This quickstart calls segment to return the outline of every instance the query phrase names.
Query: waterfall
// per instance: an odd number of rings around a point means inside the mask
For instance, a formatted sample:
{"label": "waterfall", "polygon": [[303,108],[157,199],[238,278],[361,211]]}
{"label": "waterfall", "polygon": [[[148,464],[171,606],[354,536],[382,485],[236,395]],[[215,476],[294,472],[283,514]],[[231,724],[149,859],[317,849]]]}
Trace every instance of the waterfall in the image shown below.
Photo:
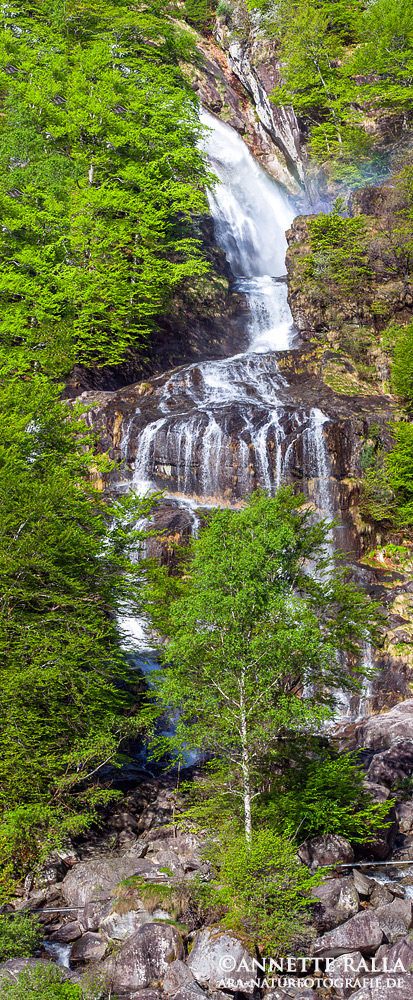
{"label": "waterfall", "polygon": [[155,385],[153,400],[157,413],[138,433],[137,453],[133,454],[131,428],[122,439],[123,454],[133,470],[133,486],[141,494],[153,486],[167,490],[167,494],[177,500],[192,498],[193,504],[236,503],[259,485],[274,493],[283,481],[315,481],[313,500],[327,517],[329,513],[329,478],[323,428],[326,418],[319,410],[307,410],[294,400],[278,367],[275,353],[292,349],[296,336],[287,299],[285,275],[286,230],[295,214],[285,194],[256,161],[239,135],[230,127],[203,110],[200,117],[208,130],[202,144],[218,183],[207,193],[217,242],[224,252],[234,276],[234,289],[245,294],[249,308],[248,349],[232,358],[186,366]]}

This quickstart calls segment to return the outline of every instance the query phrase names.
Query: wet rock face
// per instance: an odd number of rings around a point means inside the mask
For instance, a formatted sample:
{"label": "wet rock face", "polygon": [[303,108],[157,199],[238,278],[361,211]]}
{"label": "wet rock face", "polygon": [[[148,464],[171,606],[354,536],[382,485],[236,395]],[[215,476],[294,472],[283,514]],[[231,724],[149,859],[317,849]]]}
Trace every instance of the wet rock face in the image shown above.
{"label": "wet rock face", "polygon": [[[389,416],[383,398],[353,399],[334,394],[320,378],[317,359],[309,349],[302,352],[292,351],[277,355],[250,355],[248,361],[235,359],[215,365],[193,365],[145,383],[131,386],[115,394],[84,394],[81,401],[92,406],[88,418],[100,434],[100,448],[109,452],[113,460],[124,462],[117,478],[126,486],[150,482],[173,495],[195,496],[201,503],[236,503],[257,486],[273,489],[284,482],[303,490],[327,518],[342,513],[341,543],[343,548],[359,550],[360,542],[352,529],[351,511],[358,498],[355,478],[359,472],[359,457],[369,413],[376,421]],[[175,527],[165,519],[165,529],[173,536]],[[191,530],[191,515],[186,511],[186,530]],[[230,384],[233,403],[226,404]]]}

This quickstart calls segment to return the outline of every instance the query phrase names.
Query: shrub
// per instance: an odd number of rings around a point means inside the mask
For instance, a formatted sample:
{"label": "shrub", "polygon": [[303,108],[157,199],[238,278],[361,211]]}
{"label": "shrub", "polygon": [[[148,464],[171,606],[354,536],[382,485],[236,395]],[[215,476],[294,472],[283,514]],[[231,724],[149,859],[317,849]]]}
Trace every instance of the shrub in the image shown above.
{"label": "shrub", "polygon": [[243,835],[228,832],[226,839],[222,834],[210,848],[209,857],[216,869],[216,879],[197,888],[203,894],[204,906],[211,905],[221,916],[220,923],[245,936],[262,950],[286,947],[308,931],[306,909],[312,901],[309,890],[319,882],[321,877],[310,874],[307,868],[299,862],[296,853],[296,845],[285,836],[264,828],[253,833],[252,843],[248,845]]}
{"label": "shrub", "polygon": [[38,945],[40,938],[40,928],[38,924],[31,916],[23,914],[5,915],[0,916],[0,962],[16,957],[27,957],[32,955]]}
{"label": "shrub", "polygon": [[5,979],[1,980],[2,1000],[86,1000],[87,995],[78,985],[65,981],[61,970],[52,964],[48,967],[39,965],[32,969],[28,969],[21,973],[13,980]]}
{"label": "shrub", "polygon": [[375,803],[362,784],[364,775],[357,761],[357,754],[344,754],[335,759],[328,756],[311,760],[304,766],[291,768],[284,780],[284,786],[275,798],[269,798],[267,804],[261,807],[268,820],[271,815],[278,829],[282,830],[286,823],[298,834],[301,841],[306,836],[322,835],[334,833],[343,835],[355,843],[364,843],[373,837],[378,828],[383,828],[392,802]]}

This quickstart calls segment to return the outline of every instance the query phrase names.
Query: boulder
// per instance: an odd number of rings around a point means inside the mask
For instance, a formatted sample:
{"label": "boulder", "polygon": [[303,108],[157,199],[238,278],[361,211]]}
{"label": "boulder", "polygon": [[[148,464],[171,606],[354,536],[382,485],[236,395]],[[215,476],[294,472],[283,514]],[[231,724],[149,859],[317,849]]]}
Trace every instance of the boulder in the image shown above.
{"label": "boulder", "polygon": [[78,939],[82,935],[83,931],[82,927],[78,921],[71,921],[63,925],[49,936],[49,941],[60,943],[69,943]]}
{"label": "boulder", "polygon": [[397,803],[396,808],[396,814],[399,826],[400,833],[405,835],[413,832],[413,800],[408,800],[410,801]]}
{"label": "boulder", "polygon": [[360,896],[368,898],[373,890],[377,883],[372,879],[365,876],[363,872],[358,869],[353,869],[352,874],[353,880],[356,888]]}
{"label": "boulder", "polygon": [[393,895],[389,891],[386,885],[381,883],[376,883],[371,892],[370,897],[370,902],[373,908],[382,907],[392,903],[393,899]]}
{"label": "boulder", "polygon": [[166,911],[159,908],[154,909],[150,914],[143,906],[138,909],[131,909],[124,913],[120,913],[113,911],[104,917],[99,926],[100,932],[107,938],[115,940],[124,940],[137,932],[140,928],[146,924],[158,921],[171,919],[171,915]]}
{"label": "boulder", "polygon": [[354,916],[360,910],[359,896],[352,878],[329,879],[312,890],[313,897],[319,901],[318,913],[315,914],[315,922],[320,932],[328,931]]}
{"label": "boulder", "polygon": [[256,967],[251,956],[246,950],[242,942],[230,933],[214,928],[207,927],[196,934],[191,952],[187,961],[187,965],[197,982],[211,989],[219,988],[238,991],[251,995],[256,991],[253,984],[256,979]]}
{"label": "boulder", "polygon": [[107,943],[100,934],[87,931],[84,935],[76,940],[73,945],[70,954],[70,963],[80,963],[99,962],[104,958],[107,948]]}
{"label": "boulder", "polygon": [[143,989],[128,995],[128,1000],[161,1000],[161,996],[158,990],[151,989]]}
{"label": "boulder", "polygon": [[359,951],[363,954],[371,954],[375,952],[382,942],[383,934],[375,911],[363,910],[342,925],[328,932],[314,942],[313,951],[315,956],[334,957],[344,954]]}
{"label": "boulder", "polygon": [[345,838],[340,835],[332,834],[322,836],[313,838],[301,845],[298,852],[301,861],[311,868],[325,867],[348,863],[351,864],[354,860],[354,851],[350,844]]}
{"label": "boulder", "polygon": [[384,750],[401,743],[413,742],[413,698],[397,704],[390,711],[374,716],[370,716],[358,727],[356,737],[359,746],[375,750]]}
{"label": "boulder", "polygon": [[146,987],[163,978],[170,964],[176,959],[184,959],[184,950],[182,940],[178,931],[174,926],[166,924],[162,925],[153,923],[144,925],[123,944],[119,952],[105,961],[102,966],[102,972],[109,972],[115,990],[138,990]]}
{"label": "boulder", "polygon": [[392,902],[378,908],[375,912],[381,928],[388,942],[392,944],[405,935],[412,925],[412,901],[409,899],[401,899],[395,898]]}
{"label": "boulder", "polygon": [[396,744],[396,745],[375,755],[369,767],[367,774],[369,781],[377,783],[390,789],[398,785],[399,781],[409,777],[413,770],[413,743],[407,742]]}
{"label": "boulder", "polygon": [[109,857],[101,859],[82,862],[70,870],[66,876],[61,886],[64,897],[69,905],[84,906],[88,901],[104,900],[111,897],[114,889],[122,879],[129,878],[135,875],[143,876],[156,874],[156,870],[150,861],[135,856],[132,849],[121,857]]}

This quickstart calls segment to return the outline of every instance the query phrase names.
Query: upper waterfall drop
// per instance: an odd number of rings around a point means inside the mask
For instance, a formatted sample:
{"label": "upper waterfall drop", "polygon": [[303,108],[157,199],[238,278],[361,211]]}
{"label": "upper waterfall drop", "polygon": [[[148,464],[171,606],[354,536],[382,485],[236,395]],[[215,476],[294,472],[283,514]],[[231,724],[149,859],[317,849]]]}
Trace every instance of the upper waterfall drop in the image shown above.
{"label": "upper waterfall drop", "polygon": [[253,157],[245,143],[231,127],[202,110],[200,116],[201,122],[209,129],[202,144],[218,183],[207,193],[217,242],[224,251],[228,262],[237,281],[235,287],[246,295],[250,311],[249,331],[250,337],[249,351],[258,353],[288,349],[292,346],[293,328],[291,313],[288,305],[286,284],[278,279],[285,274],[285,257],[287,246],[285,232],[291,224],[295,214],[287,198],[276,183],[270,178]]}

